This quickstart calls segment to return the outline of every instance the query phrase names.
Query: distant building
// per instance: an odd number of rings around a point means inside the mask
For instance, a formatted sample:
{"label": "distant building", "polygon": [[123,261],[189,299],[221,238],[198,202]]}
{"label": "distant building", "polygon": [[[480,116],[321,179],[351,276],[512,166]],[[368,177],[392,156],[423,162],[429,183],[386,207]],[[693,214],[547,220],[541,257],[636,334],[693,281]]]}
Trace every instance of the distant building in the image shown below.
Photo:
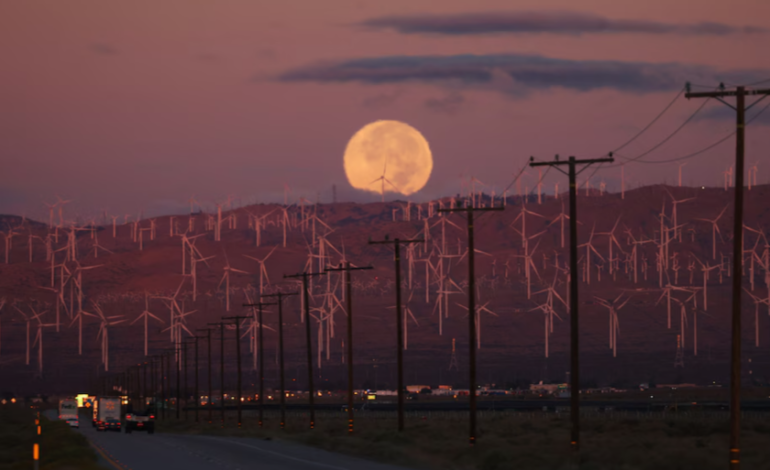
{"label": "distant building", "polygon": [[684,383],[682,384],[659,384],[655,387],[658,388],[668,388],[672,389],[685,388],[694,388],[699,387],[695,384]]}
{"label": "distant building", "polygon": [[560,392],[569,388],[568,384],[564,383],[560,384],[543,384],[541,380],[541,382],[537,384],[530,384],[529,392],[539,393],[556,394]]}

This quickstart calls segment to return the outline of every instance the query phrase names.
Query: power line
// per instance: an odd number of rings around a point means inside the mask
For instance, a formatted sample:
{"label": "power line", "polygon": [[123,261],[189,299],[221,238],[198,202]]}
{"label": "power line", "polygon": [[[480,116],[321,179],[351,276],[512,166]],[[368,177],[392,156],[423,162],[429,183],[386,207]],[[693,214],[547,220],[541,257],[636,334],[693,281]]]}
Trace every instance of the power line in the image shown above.
{"label": "power line", "polygon": [[763,80],[748,84],[744,86],[749,87],[761,84],[770,82],[770,78]]}
{"label": "power line", "polygon": [[634,141],[645,132],[667,112],[679,98],[682,94],[685,89],[684,86],[676,95],[672,100],[651,122],[635,135],[630,139],[624,143],[620,146],[613,150],[614,153],[622,149]]}
{"label": "power line", "polygon": [[637,156],[632,158],[620,157],[628,162],[636,161],[640,159],[659,148],[666,143],[683,129],[703,108],[710,100],[705,100],[696,110],[693,114],[692,114],[675,130],[660,142],[648,150]]}
{"label": "power line", "polygon": [[[663,160],[634,160],[635,163],[644,163],[651,164],[668,163],[680,161],[695,157],[705,152],[714,148],[728,140],[736,134],[735,130],[722,138],[699,150],[679,157]],[[754,121],[770,107],[770,102],[762,108],[762,109],[746,122],[747,125]],[[604,166],[603,168],[613,168],[623,165],[610,165],[608,166]],[[602,168],[601,165],[597,170]]]}

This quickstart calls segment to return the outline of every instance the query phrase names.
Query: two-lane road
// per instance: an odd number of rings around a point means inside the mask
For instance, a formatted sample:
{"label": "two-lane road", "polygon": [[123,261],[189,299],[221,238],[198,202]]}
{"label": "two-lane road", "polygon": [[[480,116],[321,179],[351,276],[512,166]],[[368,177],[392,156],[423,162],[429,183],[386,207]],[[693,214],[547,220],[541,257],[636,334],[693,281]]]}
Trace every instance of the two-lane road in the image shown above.
{"label": "two-lane road", "polygon": [[[248,470],[404,470],[400,467],[381,464],[274,439],[269,441],[247,438],[184,435],[156,433],[150,436],[145,432],[136,432],[129,434],[114,432],[97,432],[88,421],[81,421],[80,432],[86,436],[107,459],[113,467],[117,465],[122,470],[171,470],[175,469],[196,470]],[[56,419],[56,413],[48,414],[49,419]]]}

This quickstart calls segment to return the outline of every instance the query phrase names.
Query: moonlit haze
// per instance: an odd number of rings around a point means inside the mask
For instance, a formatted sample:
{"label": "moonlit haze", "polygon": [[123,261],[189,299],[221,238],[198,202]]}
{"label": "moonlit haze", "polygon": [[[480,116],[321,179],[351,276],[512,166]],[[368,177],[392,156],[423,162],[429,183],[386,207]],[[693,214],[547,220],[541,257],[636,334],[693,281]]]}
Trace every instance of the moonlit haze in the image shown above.
{"label": "moonlit haze", "polygon": [[[689,82],[705,87],[757,81],[769,77],[770,3],[764,0],[713,2],[653,0],[642,2],[543,0],[417,1],[302,0],[190,2],[182,0],[114,2],[85,0],[5,2],[0,7],[0,51],[2,171],[0,175],[0,213],[24,215],[43,221],[47,216],[46,203],[70,199],[64,217],[85,219],[105,213],[149,216],[187,212],[191,195],[208,211],[232,195],[243,204],[283,201],[286,186],[292,197],[331,203],[334,185],[340,201],[377,201],[381,188],[350,185],[340,161],[350,137],[369,123],[384,119],[405,122],[419,130],[430,144],[435,166],[424,188],[403,191],[415,203],[460,193],[463,179],[474,177],[486,184],[483,191],[501,194],[531,155],[548,159],[556,153],[588,158],[606,154],[639,132]],[[658,143],[705,102],[703,110],[676,136],[645,158],[662,162],[698,151],[734,130],[734,116],[719,102],[680,99],[660,121],[620,153],[631,159]],[[690,186],[719,186],[734,146],[729,139],[700,155],[698,164],[684,167],[683,183]],[[770,113],[763,114],[747,133],[747,165],[759,162],[758,182],[767,182]],[[678,163],[664,165],[634,164],[626,168],[627,187],[675,181]],[[594,182],[619,192],[620,168],[601,169]],[[553,171],[543,180],[543,191],[552,192],[560,177]],[[533,187],[531,171],[522,178],[525,186]],[[385,199],[407,197],[392,191]]]}

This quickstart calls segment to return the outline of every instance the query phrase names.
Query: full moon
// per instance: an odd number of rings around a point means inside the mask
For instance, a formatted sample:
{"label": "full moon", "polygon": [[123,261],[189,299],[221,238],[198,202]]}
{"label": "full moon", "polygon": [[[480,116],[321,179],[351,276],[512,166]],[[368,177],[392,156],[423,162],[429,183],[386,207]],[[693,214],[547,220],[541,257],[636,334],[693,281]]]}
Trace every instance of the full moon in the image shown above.
{"label": "full moon", "polygon": [[422,189],[429,179],[433,166],[432,156],[428,143],[419,131],[407,124],[398,121],[380,120],[367,125],[354,134],[348,143],[344,155],[344,168],[349,182],[355,188],[383,195],[388,192],[410,195]]}

